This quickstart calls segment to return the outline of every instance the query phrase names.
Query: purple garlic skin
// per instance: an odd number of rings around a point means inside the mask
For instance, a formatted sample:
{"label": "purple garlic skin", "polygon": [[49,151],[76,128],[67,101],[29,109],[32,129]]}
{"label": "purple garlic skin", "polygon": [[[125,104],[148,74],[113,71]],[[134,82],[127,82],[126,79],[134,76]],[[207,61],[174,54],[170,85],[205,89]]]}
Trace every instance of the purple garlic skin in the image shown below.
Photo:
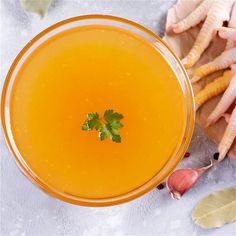
{"label": "purple garlic skin", "polygon": [[211,163],[207,166],[201,168],[195,169],[197,168],[191,168],[179,169],[175,171],[168,177],[167,182],[167,187],[172,197],[173,198],[179,200],[183,194],[193,187],[197,182],[200,177],[205,173],[205,171],[212,167],[213,163],[211,160]]}

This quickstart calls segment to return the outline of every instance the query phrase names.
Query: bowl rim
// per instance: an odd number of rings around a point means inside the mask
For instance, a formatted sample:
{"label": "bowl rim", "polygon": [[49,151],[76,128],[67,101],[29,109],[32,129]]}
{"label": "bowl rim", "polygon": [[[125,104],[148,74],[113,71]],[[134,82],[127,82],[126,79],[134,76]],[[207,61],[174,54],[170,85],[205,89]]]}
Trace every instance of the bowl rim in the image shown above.
{"label": "bowl rim", "polygon": [[[181,149],[176,153],[175,158],[171,157],[173,160],[172,166],[161,176],[162,181],[172,172],[180,161],[190,143],[194,128],[195,114],[195,109],[194,96],[190,80],[186,71],[180,60],[169,46],[158,36],[155,33],[141,25],[132,21],[117,16],[93,14],[91,15],[86,15],[78,16],[66,19],[54,24],[42,31],[38,34],[24,46],[22,50],[18,53],[10,67],[5,79],[2,91],[1,100],[1,120],[4,136],[8,147],[13,155],[18,166],[23,173],[33,183],[47,193],[57,198],[66,202],[78,205],[95,207],[96,206],[108,206],[123,203],[135,199],[148,192],[158,185],[161,181],[154,181],[155,177],[160,171],[154,176],[142,185],[131,191],[117,196],[106,198],[93,199],[70,195],[66,195],[63,193],[46,184],[41,180],[27,167],[26,163],[23,163],[14,149],[12,141],[7,130],[6,111],[6,99],[7,93],[12,76],[15,69],[18,64],[27,51],[41,38],[54,30],[68,24],[79,21],[88,20],[104,20],[116,22],[119,22],[137,29],[145,33],[154,39],[166,49],[177,63],[183,75],[187,93],[189,113],[186,119],[186,125],[183,137],[182,138],[182,144],[177,148]],[[161,171],[167,166],[164,165],[161,170]]]}

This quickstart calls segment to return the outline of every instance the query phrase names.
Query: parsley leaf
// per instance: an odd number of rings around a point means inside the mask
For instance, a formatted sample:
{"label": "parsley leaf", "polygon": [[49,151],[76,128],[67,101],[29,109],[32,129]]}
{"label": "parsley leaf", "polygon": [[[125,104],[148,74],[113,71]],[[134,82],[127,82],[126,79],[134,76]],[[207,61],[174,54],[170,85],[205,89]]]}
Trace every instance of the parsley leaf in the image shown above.
{"label": "parsley leaf", "polygon": [[108,130],[109,130],[110,136],[112,140],[113,141],[119,143],[121,142],[121,137],[118,131],[118,129],[114,129],[110,123],[109,123],[106,125]]}
{"label": "parsley leaf", "polygon": [[101,128],[102,124],[99,119],[99,114],[97,113],[88,113],[87,116],[87,118],[85,122],[82,127],[82,130],[92,130],[94,129],[99,130]]}
{"label": "parsley leaf", "polygon": [[113,111],[112,109],[108,109],[110,110],[106,110],[104,113],[104,119],[109,123],[115,121],[120,121],[123,117],[123,115]]}
{"label": "parsley leaf", "polygon": [[111,109],[105,111],[103,116],[104,117],[100,118],[98,113],[89,113],[87,114],[87,118],[82,126],[82,130],[86,131],[90,131],[94,129],[98,131],[99,131],[99,137],[101,141],[105,140],[106,139],[110,136],[110,137],[113,142],[120,143],[121,141],[121,137],[119,131],[123,126],[123,124],[119,121],[125,117],[123,115],[118,113]]}
{"label": "parsley leaf", "polygon": [[106,126],[107,125],[103,125],[100,130],[99,135],[99,137],[101,141],[106,139],[109,135],[109,132]]}

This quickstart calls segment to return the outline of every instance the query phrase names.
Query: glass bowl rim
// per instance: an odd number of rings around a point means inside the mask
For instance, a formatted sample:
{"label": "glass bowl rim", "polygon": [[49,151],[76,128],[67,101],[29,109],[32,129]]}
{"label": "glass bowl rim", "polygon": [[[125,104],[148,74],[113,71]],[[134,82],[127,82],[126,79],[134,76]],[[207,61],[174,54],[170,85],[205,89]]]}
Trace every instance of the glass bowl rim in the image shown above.
{"label": "glass bowl rim", "polygon": [[[192,87],[186,71],[180,60],[169,46],[158,36],[150,30],[139,24],[134,22],[117,16],[93,14],[94,15],[85,15],[69,18],[52,25],[39,33],[28,42],[18,54],[11,65],[4,82],[1,98],[1,120],[4,136],[8,147],[12,153],[17,164],[20,169],[30,181],[47,193],[63,201],[78,205],[89,206],[106,206],[120,204],[135,199],[151,190],[161,182],[153,180],[158,174],[158,173],[142,185],[128,192],[115,197],[94,199],[86,198],[65,194],[42,182],[27,166],[19,157],[19,155],[15,152],[12,141],[7,130],[7,122],[11,122],[6,120],[6,100],[9,84],[11,82],[13,73],[21,59],[25,54],[39,39],[56,29],[67,24],[79,21],[88,20],[104,20],[122,23],[137,29],[145,33],[154,39],[164,47],[171,55],[178,64],[184,77],[187,93],[189,114],[186,120],[185,134],[182,139],[179,147],[178,155],[172,156],[170,157],[175,160],[172,165],[161,178],[163,180],[171,173],[180,161],[190,143],[193,132],[195,118],[194,97]],[[165,168],[167,166],[163,166],[161,170]],[[47,39],[51,37],[50,35]]]}

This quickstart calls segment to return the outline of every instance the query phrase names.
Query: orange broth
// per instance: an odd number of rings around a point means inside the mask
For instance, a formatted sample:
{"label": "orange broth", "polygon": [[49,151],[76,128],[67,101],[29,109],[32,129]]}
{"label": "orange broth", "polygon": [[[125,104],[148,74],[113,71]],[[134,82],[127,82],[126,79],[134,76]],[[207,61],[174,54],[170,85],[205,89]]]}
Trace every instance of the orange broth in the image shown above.
{"label": "orange broth", "polygon": [[[162,56],[150,42],[135,34],[117,27],[101,25],[91,25],[78,27],[64,31],[48,39],[29,55],[17,74],[12,90],[10,101],[10,119],[13,136],[16,144],[23,158],[29,167],[39,179],[61,192],[86,198],[104,198],[121,195],[137,188],[145,183],[161,170],[180,144],[184,132],[186,112],[183,92],[177,79],[171,68]],[[96,131],[82,131],[81,127],[86,118],[87,113],[94,112],[101,114],[107,109],[112,109],[124,115],[122,122],[125,126],[121,129],[122,143],[115,143],[110,140],[100,141]]]}

